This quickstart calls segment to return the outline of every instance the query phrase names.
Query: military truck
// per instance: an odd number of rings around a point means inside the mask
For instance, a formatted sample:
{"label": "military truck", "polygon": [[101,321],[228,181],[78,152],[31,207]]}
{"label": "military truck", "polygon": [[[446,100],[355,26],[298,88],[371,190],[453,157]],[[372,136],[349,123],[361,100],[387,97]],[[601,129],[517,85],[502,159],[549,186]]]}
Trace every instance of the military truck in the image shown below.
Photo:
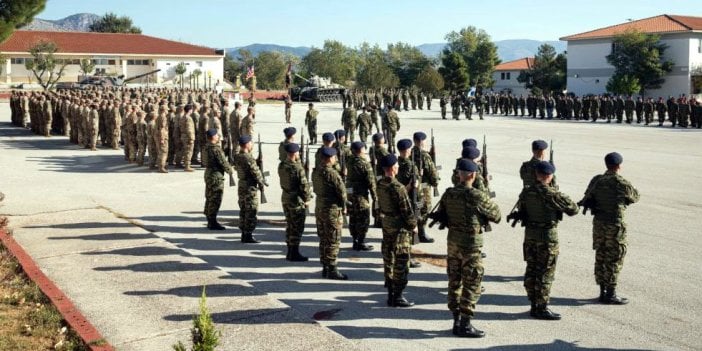
{"label": "military truck", "polygon": [[115,77],[111,76],[89,76],[84,78],[77,83],[65,82],[56,83],[56,89],[84,89],[95,86],[100,87],[119,87],[129,82],[152,74],[160,71],[160,68],[152,71],[131,77],[125,79],[125,75],[120,75]]}
{"label": "military truck", "polygon": [[346,89],[344,86],[338,84],[332,83],[330,78],[320,77],[316,75],[313,75],[308,79],[297,74],[294,75],[305,81],[305,84],[291,89],[291,98],[294,100],[303,101],[326,102],[341,101],[342,95]]}

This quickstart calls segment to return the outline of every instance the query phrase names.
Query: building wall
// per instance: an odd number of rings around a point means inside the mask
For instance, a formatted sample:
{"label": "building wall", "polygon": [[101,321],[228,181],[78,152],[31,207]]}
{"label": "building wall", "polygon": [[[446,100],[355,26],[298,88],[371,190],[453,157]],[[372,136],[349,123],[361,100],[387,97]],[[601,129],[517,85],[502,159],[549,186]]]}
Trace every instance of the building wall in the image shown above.
{"label": "building wall", "polygon": [[496,82],[492,88],[493,92],[497,92],[510,91],[512,95],[516,95],[516,96],[529,94],[529,90],[523,86],[525,85],[518,82],[517,79],[521,71],[494,71],[493,74],[493,80]]}
{"label": "building wall", "polygon": [[[569,41],[567,51],[568,55],[567,90],[577,95],[598,94],[606,94],[606,85],[614,72],[614,68],[606,62],[606,56],[610,54],[612,49],[612,39],[594,39],[588,40]],[[699,43],[697,38],[702,37],[701,33],[685,33],[681,34],[662,35],[661,42],[669,46],[665,52],[665,57],[671,59],[674,63],[673,69],[665,78],[665,82],[660,89],[645,91],[646,96],[656,97],[661,96],[677,96],[683,94],[689,95],[691,90],[690,79],[690,67],[697,62],[702,63],[702,54],[692,54],[698,50]]]}
{"label": "building wall", "polygon": [[159,59],[155,60],[155,67],[162,70],[158,74],[159,82],[168,84],[170,83],[175,84],[177,76],[175,72],[175,67],[181,62],[186,64],[185,82],[187,86],[189,76],[198,68],[202,73],[199,78],[199,87],[204,87],[205,82],[209,83],[209,73],[211,73],[211,84],[214,86],[218,80],[223,83],[223,67],[224,57],[213,58],[181,59],[175,58]]}

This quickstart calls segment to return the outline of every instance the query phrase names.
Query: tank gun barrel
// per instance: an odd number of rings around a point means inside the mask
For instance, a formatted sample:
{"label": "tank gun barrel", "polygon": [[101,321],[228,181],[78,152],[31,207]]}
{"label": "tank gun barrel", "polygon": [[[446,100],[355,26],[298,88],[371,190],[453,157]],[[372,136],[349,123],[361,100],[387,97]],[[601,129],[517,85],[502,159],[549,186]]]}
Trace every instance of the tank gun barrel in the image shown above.
{"label": "tank gun barrel", "polygon": [[145,73],[131,77],[128,78],[123,80],[123,83],[126,83],[136,79],[143,78],[141,77],[147,76],[151,74],[159,72],[162,69],[158,69]]}
{"label": "tank gun barrel", "polygon": [[294,73],[294,75],[300,78],[309,83],[313,83],[310,80],[296,73]]}

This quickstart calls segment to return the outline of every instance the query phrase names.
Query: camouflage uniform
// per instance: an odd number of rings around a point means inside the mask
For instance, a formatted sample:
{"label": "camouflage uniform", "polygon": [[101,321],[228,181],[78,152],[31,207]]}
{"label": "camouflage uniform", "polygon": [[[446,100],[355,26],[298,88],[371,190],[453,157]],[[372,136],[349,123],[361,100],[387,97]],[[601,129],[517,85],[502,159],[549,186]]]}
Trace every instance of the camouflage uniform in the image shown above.
{"label": "camouflage uniform", "polygon": [[242,117],[239,109],[235,109],[230,116],[230,122],[229,126],[230,130],[230,134],[232,141],[232,155],[237,154],[239,150],[238,140],[240,136],[240,131],[241,121]]}
{"label": "camouflage uniform", "polygon": [[323,276],[331,270],[336,271],[336,263],[338,255],[343,223],[342,217],[347,198],[346,190],[341,177],[333,166],[321,164],[313,173],[313,186],[316,197],[315,213],[317,230],[320,241],[319,247],[320,257],[320,262],[324,267]]}
{"label": "camouflage uniform", "polygon": [[357,123],[359,131],[359,136],[361,141],[365,143],[370,132],[371,132],[372,122],[370,114],[365,110],[360,114],[358,116]]}
{"label": "camouflage uniform", "polygon": [[185,170],[190,170],[194,147],[195,141],[195,126],[191,117],[189,114],[184,114],[180,116],[178,123],[180,135],[179,134],[181,148],[180,159],[176,160],[176,162],[180,162],[182,160]]}
{"label": "camouflage uniform", "polygon": [[136,161],[139,166],[143,166],[147,147],[147,127],[146,122],[144,118],[145,115],[143,111],[137,113],[138,118],[136,122],[136,128],[137,132],[136,136],[137,144],[137,154]]}
{"label": "camouflage uniform", "polygon": [[412,205],[404,186],[395,178],[385,176],[377,183],[378,199],[382,220],[383,238],[381,248],[383,257],[385,282],[388,288],[402,291],[406,287],[408,280],[412,233],[417,224]]}
{"label": "camouflage uniform", "polygon": [[[536,167],[540,160],[532,157],[532,159],[528,161],[524,162],[520,168],[520,178],[522,179],[524,187],[533,186],[538,182],[536,176]],[[553,178],[550,184],[551,187],[558,189],[558,186],[556,182],[556,176],[553,174]]]}
{"label": "camouflage uniform", "polygon": [[305,124],[308,129],[308,133],[312,144],[317,144],[317,117],[319,112],[313,108],[306,111]]}
{"label": "camouflage uniform", "polygon": [[168,140],[169,136],[168,131],[169,124],[168,123],[168,117],[165,111],[161,111],[161,112],[156,119],[155,124],[154,134],[155,140],[155,144],[157,148],[158,152],[157,161],[157,166],[160,172],[167,172],[166,168],[167,162],[168,153],[169,145]]}
{"label": "camouflage uniform", "polygon": [[[432,187],[438,186],[438,182],[440,179],[436,167],[433,162],[429,153],[416,146],[412,147],[412,155],[415,165],[419,171],[418,176],[421,176],[420,183],[421,183],[420,188],[422,195],[422,205],[420,213],[422,218],[426,218],[427,213],[432,207]],[[425,230],[426,220],[422,220],[418,225],[420,238],[425,237],[424,230]]]}
{"label": "camouflage uniform", "polygon": [[227,161],[223,151],[220,146],[216,144],[208,143],[206,147],[203,157],[208,159],[208,165],[205,171],[204,176],[206,187],[205,191],[206,199],[204,209],[204,213],[209,220],[217,217],[218,212],[220,208],[222,200],[224,187],[224,173],[232,174],[232,168]]}
{"label": "camouflage uniform", "polygon": [[353,190],[348,196],[351,203],[349,210],[349,229],[354,242],[354,247],[363,244],[369,228],[370,222],[370,204],[368,196],[369,192],[373,199],[377,199],[375,175],[369,162],[363,157],[359,155],[352,155],[347,160],[347,165],[348,175],[346,179],[347,187]]}
{"label": "camouflage uniform", "polygon": [[88,147],[92,150],[96,150],[97,141],[99,128],[99,114],[97,108],[91,108],[88,114],[88,133],[89,137],[88,142]]}
{"label": "camouflage uniform", "polygon": [[201,113],[198,120],[197,127],[198,134],[197,134],[201,151],[200,150],[201,156],[201,163],[202,167],[207,167],[208,158],[204,157],[205,153],[205,149],[208,145],[207,136],[208,124],[209,120],[207,115],[205,113]]}
{"label": "camouflage uniform", "polygon": [[278,164],[278,174],[282,191],[281,200],[286,220],[286,242],[288,246],[299,246],[302,234],[303,235],[306,216],[305,203],[311,200],[311,191],[302,166],[299,162],[292,161],[287,158]]}
{"label": "camouflage uniform", "polygon": [[398,115],[394,110],[389,110],[386,117],[387,121],[387,132],[385,136],[388,145],[395,145],[396,137],[397,132],[401,129],[400,121]]}
{"label": "camouflage uniform", "polygon": [[347,136],[347,141],[351,142],[354,138],[354,132],[355,134],[357,116],[356,111],[352,106],[347,108],[343,111],[342,116],[341,123],[345,132]]}
{"label": "camouflage uniform", "polygon": [[250,153],[241,151],[234,159],[234,165],[236,169],[238,177],[238,204],[240,208],[239,228],[242,233],[242,241],[251,237],[257,225],[258,197],[258,192],[260,187],[264,186],[265,182],[255,160]]}

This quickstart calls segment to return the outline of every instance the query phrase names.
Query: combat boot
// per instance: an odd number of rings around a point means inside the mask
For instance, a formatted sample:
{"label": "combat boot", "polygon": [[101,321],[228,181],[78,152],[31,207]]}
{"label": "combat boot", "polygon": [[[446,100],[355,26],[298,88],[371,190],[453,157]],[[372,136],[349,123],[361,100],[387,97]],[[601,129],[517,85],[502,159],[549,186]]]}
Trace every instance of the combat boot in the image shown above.
{"label": "combat boot", "polygon": [[410,261],[410,268],[418,268],[422,266],[422,265],[418,260],[410,258],[412,259],[408,260]]}
{"label": "combat boot", "polygon": [[432,238],[427,236],[425,229],[422,225],[418,229],[418,237],[420,242],[423,243],[433,243],[435,240]]}
{"label": "combat boot", "polygon": [[386,287],[388,287],[388,293],[387,302],[387,306],[388,306],[392,307],[394,299],[394,291],[391,284],[387,284],[386,282]]}
{"label": "combat boot", "polygon": [[241,241],[242,243],[246,243],[255,244],[260,243],[260,241],[254,238],[252,233],[248,232],[250,233],[243,232],[245,233],[242,233]]}
{"label": "combat boot", "polygon": [[213,229],[213,224],[212,217],[210,216],[205,217],[207,218],[207,228],[209,229]]}
{"label": "combat boot", "polygon": [[561,315],[550,310],[548,308],[547,304],[532,304],[532,308],[530,312],[531,316],[537,319],[546,320],[561,320]]}
{"label": "combat boot", "polygon": [[485,336],[484,332],[473,327],[470,322],[470,318],[462,316],[460,319],[458,329],[456,336],[461,337],[477,338],[481,338]]}
{"label": "combat boot", "polygon": [[188,165],[184,168],[185,173],[186,172],[194,172],[194,169],[190,167],[192,166]]}
{"label": "combat boot", "polygon": [[327,278],[328,274],[328,267],[327,265],[323,265],[322,276],[323,278]]}
{"label": "combat boot", "polygon": [[329,265],[327,268],[327,273],[326,277],[327,279],[336,280],[347,280],[348,276],[339,272],[336,266]]}
{"label": "combat boot", "polygon": [[306,257],[300,254],[299,249],[299,245],[290,245],[288,251],[288,255],[287,259],[290,261],[295,262],[305,262],[309,260],[308,257]]}
{"label": "combat boot", "polygon": [[460,328],[460,313],[456,312],[453,312],[453,321],[452,334],[456,336],[458,336]]}
{"label": "combat boot", "polygon": [[392,302],[391,307],[398,307],[403,308],[410,307],[414,305],[414,303],[407,300],[403,295],[403,290],[393,289],[394,290],[392,294]]}
{"label": "combat boot", "polygon": [[610,304],[621,305],[628,304],[629,300],[626,298],[617,296],[616,293],[616,288],[611,286],[607,288],[607,289],[604,301],[605,304]]}
{"label": "combat boot", "polygon": [[358,251],[369,251],[373,250],[374,246],[367,244],[364,242],[364,238],[360,237],[358,239],[354,240],[353,245],[353,250]]}
{"label": "combat boot", "polygon": [[604,303],[606,302],[606,292],[607,290],[605,285],[600,285],[600,294],[598,300],[599,302]]}
{"label": "combat boot", "polygon": [[209,229],[214,230],[225,230],[226,228],[219,223],[216,216],[211,216],[211,220],[212,222],[210,226],[208,226]]}

